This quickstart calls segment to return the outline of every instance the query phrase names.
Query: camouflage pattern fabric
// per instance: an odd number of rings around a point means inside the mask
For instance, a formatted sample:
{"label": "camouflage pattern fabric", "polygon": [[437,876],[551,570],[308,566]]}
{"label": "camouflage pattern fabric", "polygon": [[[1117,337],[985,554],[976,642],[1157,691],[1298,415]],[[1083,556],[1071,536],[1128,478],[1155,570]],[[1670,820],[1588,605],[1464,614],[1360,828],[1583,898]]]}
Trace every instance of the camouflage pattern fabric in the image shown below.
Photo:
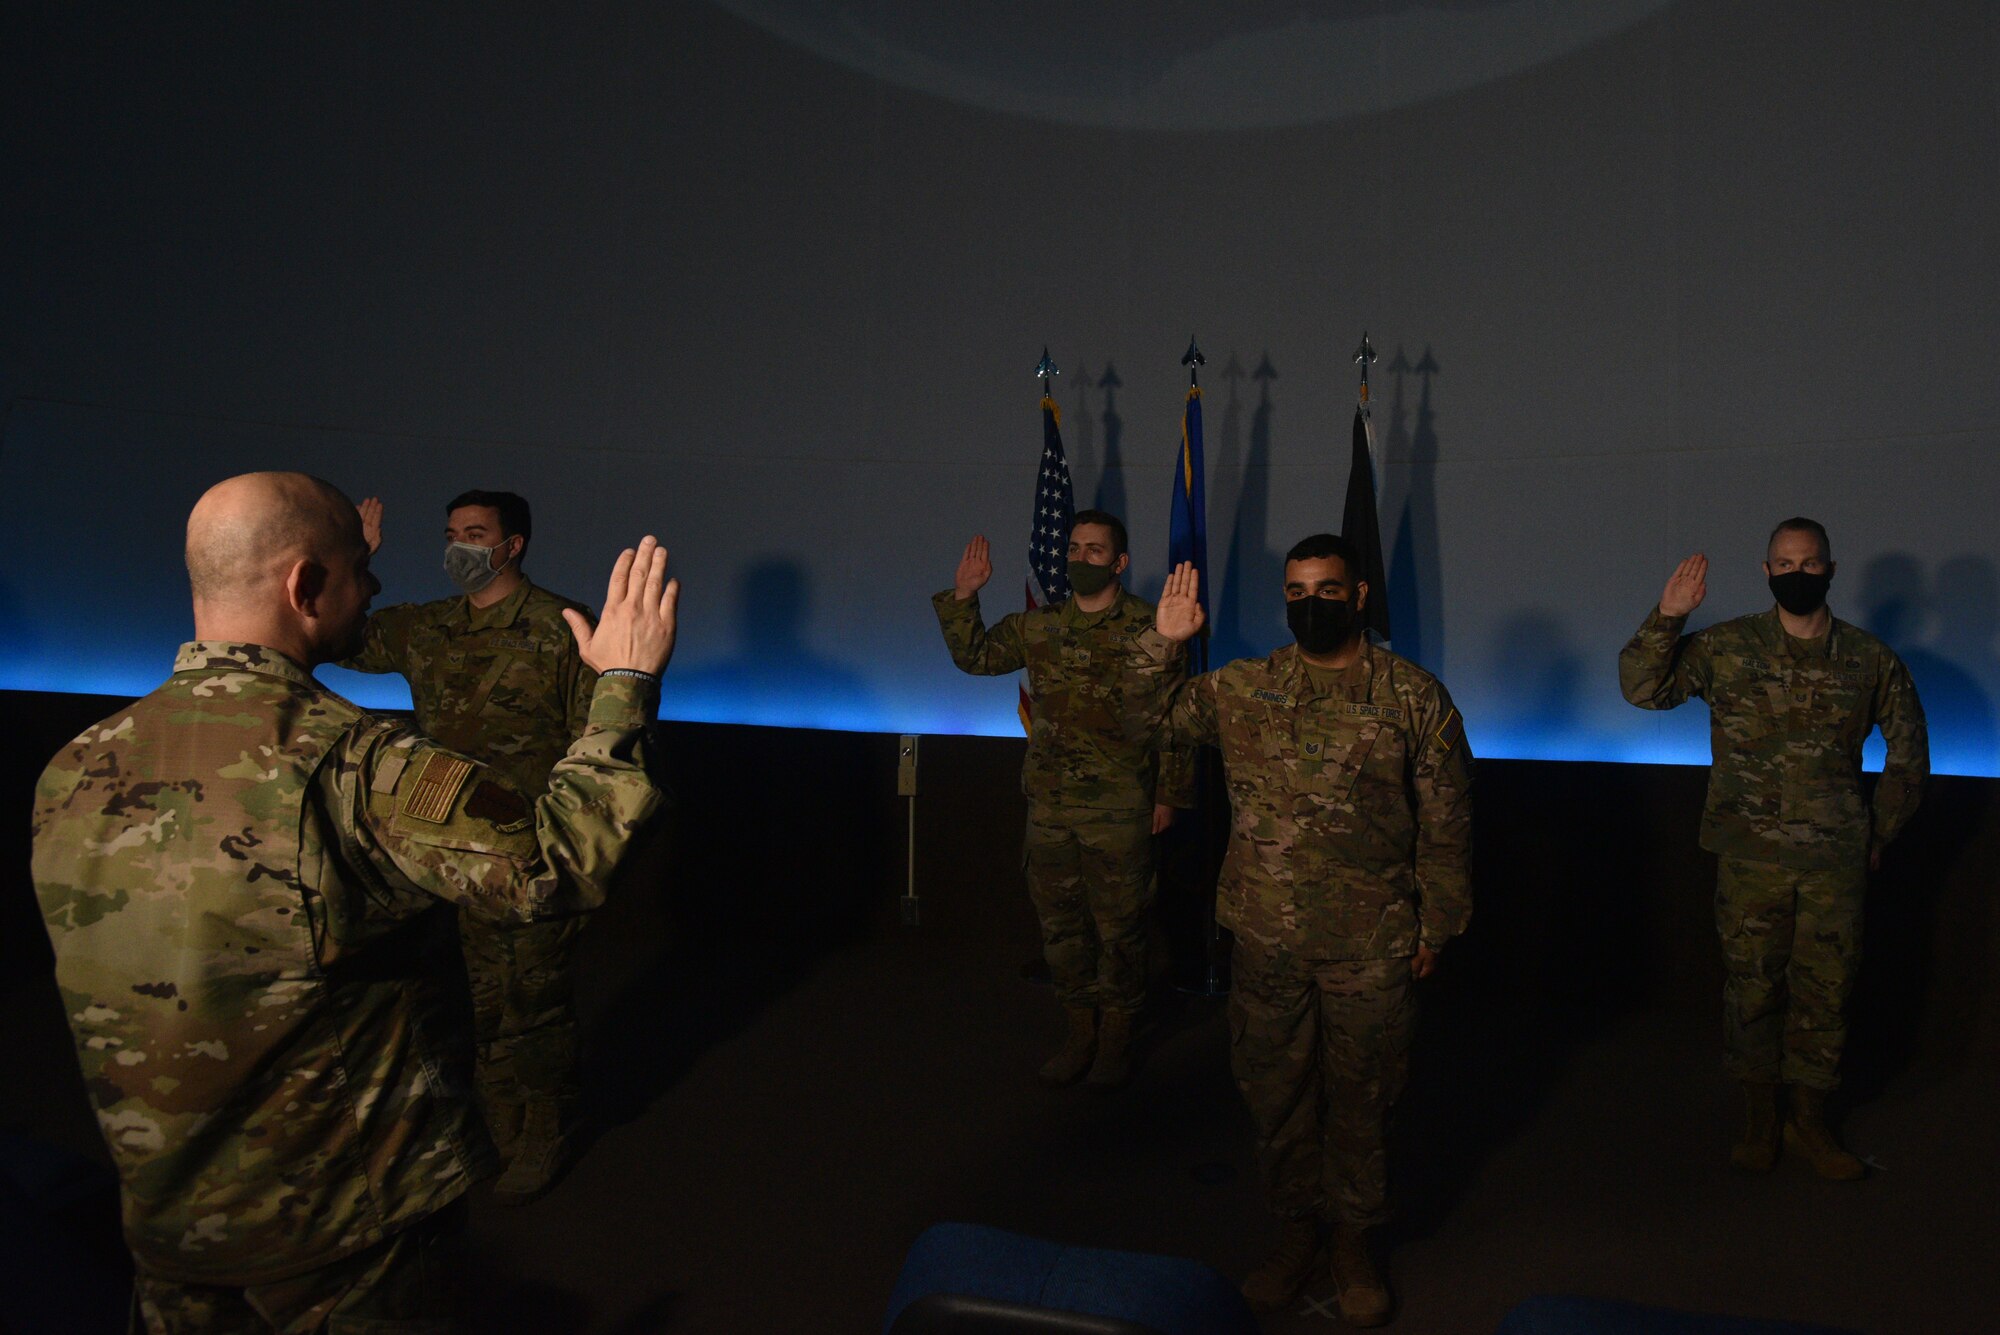
{"label": "camouflage pattern fabric", "polygon": [[241,1288],[186,1283],[140,1273],[135,1278],[136,1300],[148,1335],[412,1335],[453,1335],[461,1329],[456,1317],[465,1300],[457,1279],[462,1274],[468,1217],[464,1198],[364,1251],[299,1276]]}
{"label": "camouflage pattern fabric", "polygon": [[[959,601],[949,589],[932,599],[955,665],[974,675],[1005,675],[1026,668],[1030,701],[1030,735],[1022,788],[1030,802],[1051,808],[1150,813],[1156,803],[1186,808],[1194,801],[1192,751],[1171,750],[1163,756],[1127,735],[1124,669],[1132,638],[1152,625],[1153,605],[1121,589],[1117,601],[1100,613],[1083,613],[1070,601],[1032,611],[1011,613],[989,629],[984,624],[977,597]],[[1170,672],[1176,681],[1185,673],[1185,655]]]}
{"label": "camouflage pattern fabric", "polygon": [[1724,857],[1718,860],[1716,918],[1727,973],[1724,997],[1725,1067],[1736,1079],[1793,1084],[1824,1091],[1834,1090],[1846,1035],[1845,1009],[1860,955],[1862,910],[1867,878],[1861,865],[1827,869],[1797,869],[1770,862]]}
{"label": "camouflage pattern fabric", "polygon": [[1470,760],[1461,718],[1441,682],[1418,666],[1372,644],[1324,691],[1313,683],[1294,645],[1265,658],[1238,660],[1175,688],[1181,649],[1149,629],[1128,656],[1136,733],[1179,746],[1220,745],[1234,822],[1218,891],[1218,920],[1248,946],[1317,961],[1400,959],[1413,955],[1420,944],[1436,948],[1463,931],[1470,917]]}
{"label": "camouflage pattern fabric", "polygon": [[1304,959],[1284,949],[1265,949],[1239,941],[1233,954],[1229,1014],[1232,1071],[1254,1119],[1272,1208],[1283,1217],[1323,1217],[1359,1229],[1376,1227],[1387,1219],[1384,1122],[1405,1083],[1414,1015],[1409,961],[1402,959],[1329,961]]}
{"label": "camouflage pattern fabric", "polygon": [[546,786],[550,771],[584,727],[596,677],[582,662],[561,611],[571,608],[591,617],[590,608],[525,582],[500,603],[480,610],[461,595],[428,603],[392,605],[369,616],[363,650],[339,665],[361,673],[401,673],[409,683],[419,727],[435,741],[485,762],[497,777],[532,799]]}
{"label": "camouflage pattern fabric", "polygon": [[361,1252],[440,1209],[493,1167],[493,1150],[468,1095],[470,1039],[436,963],[452,947],[453,913],[526,919],[594,908],[631,840],[664,801],[645,771],[648,689],[632,678],[599,682],[583,734],[532,806],[484,768],[394,721],[369,717],[280,654],[254,645],[198,642],[182,646],[174,675],[157,690],[83,733],[41,775],[34,812],[34,878],[87,1088],[122,1182],[125,1233],[139,1268],[161,1278],[238,1287],[281,1280]]}
{"label": "camouflage pattern fabric", "polygon": [[[1645,709],[1671,709],[1696,696],[1710,704],[1712,764],[1700,846],[1721,856],[1770,862],[1793,868],[1852,868],[1892,841],[1915,811],[1930,769],[1926,724],[1913,682],[1903,664],[1883,642],[1838,618],[1820,640],[1799,640],[1785,632],[1775,608],[1682,636],[1685,617],[1666,617],[1655,608],[1620,654],[1620,681],[1626,700]],[[1887,758],[1870,813],[1862,802],[1861,745],[1877,725],[1887,742]]]}
{"label": "camouflage pattern fabric", "polygon": [[1154,894],[1154,848],[1149,826],[1154,805],[1193,806],[1193,751],[1159,752],[1127,735],[1124,666],[1133,636],[1152,623],[1153,606],[1121,589],[1117,601],[1100,613],[1084,613],[1071,602],[1007,616],[988,630],[976,599],[959,600],[947,589],[932,599],[955,664],[968,673],[997,676],[1026,668],[1030,695],[1030,735],[1022,782],[1031,810],[1027,841],[1027,874],[1058,996],[1067,1004],[1137,1009],[1145,993],[1145,918]]}
{"label": "camouflage pattern fabric", "polygon": [[1222,752],[1234,823],[1218,890],[1218,919],[1236,935],[1230,1003],[1232,1069],[1256,1123],[1272,1206],[1282,1216],[1330,1216],[1356,1228],[1373,1228],[1387,1216],[1383,1124],[1404,1083],[1413,1018],[1410,963],[1420,944],[1436,949],[1463,931],[1470,917],[1470,756],[1461,719],[1442,683],[1419,667],[1367,642],[1346,669],[1310,671],[1294,645],[1256,660],[1240,660],[1174,687],[1169,673],[1180,647],[1148,629],[1127,658],[1139,734],[1182,745],[1217,744]]}
{"label": "camouflage pattern fabric", "polygon": [[[580,658],[561,611],[591,609],[526,582],[491,608],[475,608],[466,597],[392,606],[370,616],[364,649],[341,665],[361,672],[403,674],[410,684],[419,730],[456,750],[480,760],[517,791],[531,799],[546,788],[551,769],[584,725],[596,677]],[[461,942],[475,1010],[481,1091],[490,1103],[520,1103],[528,1092],[551,1095],[568,1111],[580,1095],[577,1021],[574,1008],[574,959],[580,919],[525,924],[462,922]]]}
{"label": "camouflage pattern fabric", "polygon": [[1145,916],[1153,901],[1151,814],[1081,808],[1062,812],[1038,805],[1031,809],[1026,839],[1029,889],[1042,929],[1044,950],[1058,999],[1066,1006],[1138,1011],[1144,1001],[1147,981]]}

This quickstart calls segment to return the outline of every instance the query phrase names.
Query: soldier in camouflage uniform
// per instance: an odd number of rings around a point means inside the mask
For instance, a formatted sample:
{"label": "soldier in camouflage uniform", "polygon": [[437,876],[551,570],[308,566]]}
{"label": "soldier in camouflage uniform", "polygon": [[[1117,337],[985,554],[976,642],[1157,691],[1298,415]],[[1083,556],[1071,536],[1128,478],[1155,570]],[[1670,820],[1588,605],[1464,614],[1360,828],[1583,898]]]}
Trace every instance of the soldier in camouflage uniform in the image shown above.
{"label": "soldier in camouflage uniform", "polygon": [[[1766,1172],[1776,1165],[1781,1138],[1826,1177],[1845,1181],[1865,1175],[1865,1165],[1841,1148],[1824,1117],[1825,1096],[1834,1089],[1846,1031],[1844,1011],[1859,955],[1861,910],[1867,874],[1916,809],[1929,768],[1926,723],[1912,680],[1897,656],[1877,638],[1831,615],[1824,601],[1835,567],[1822,525],[1795,517],[1773,530],[1764,566],[1777,606],[1688,635],[1680,632],[1705,595],[1706,557],[1690,556],[1673,573],[1659,603],[1620,655],[1620,685],[1631,704],[1665,710],[1698,696],[1710,703],[1713,761],[1700,844],[1719,857],[1716,914],[1727,972],[1724,1001],[1727,1070],[1743,1084],[1746,1124],[1731,1159],[1743,1171]],[[1878,725],[1888,747],[1870,815],[1860,788],[1862,745]],[[1780,1129],[1779,1082],[1789,1085],[1789,1112]]]}
{"label": "soldier in camouflage uniform", "polygon": [[455,983],[453,908],[490,917],[538,918],[593,908],[632,838],[663,803],[644,766],[649,702],[672,647],[677,592],[651,539],[620,558],[600,626],[577,623],[585,658],[603,670],[584,731],[532,806],[485,768],[393,720],[374,718],[318,685],[309,669],[353,651],[376,585],[353,505],[328,484],[297,474],[249,474],[212,487],[191,514],[187,538],[197,631],[161,688],[85,731],[41,775],[34,808],[34,878],[87,1088],[122,1182],[123,1215],[145,1327],[152,1331],[451,1330],[453,1306],[445,1275],[465,1213],[453,1205],[495,1159],[470,1091],[471,1038]]}
{"label": "soldier in camouflage uniform", "polygon": [[[595,681],[564,624],[565,609],[589,615],[587,607],[533,585],[521,570],[532,527],[528,503],[512,493],[471,491],[447,505],[447,569],[464,593],[428,603],[394,605],[371,616],[363,649],[340,666],[369,673],[401,673],[410,684],[418,727],[427,735],[484,762],[498,778],[532,801],[546,789],[552,768],[585,725]],[[524,1204],[551,1189],[573,1162],[579,1145],[578,1025],[573,1003],[575,942],[582,923],[577,917],[523,924],[468,917],[461,921],[461,941],[478,1026],[478,1087],[506,1167],[492,1195],[498,1204]],[[370,541],[379,545],[381,504],[371,497],[360,507]]]}
{"label": "soldier in camouflage uniform", "polygon": [[1404,1082],[1413,1018],[1412,981],[1430,975],[1438,953],[1469,921],[1470,758],[1460,717],[1442,683],[1414,664],[1367,642],[1359,615],[1369,594],[1349,543],[1322,533],[1294,545],[1284,566],[1288,619],[1298,643],[1262,659],[1236,661],[1173,688],[1181,647],[1203,624],[1193,567],[1185,563],[1169,579],[1155,621],[1129,659],[1137,726],[1162,743],[1221,747],[1234,826],[1218,890],[1218,920],[1236,936],[1230,1009],[1232,1067],[1257,1126],[1272,1205],[1283,1221],[1278,1247],[1242,1287],[1253,1306],[1271,1311],[1295,1300],[1317,1269],[1323,1224],[1333,1225],[1331,1263],[1344,1319],[1369,1326],[1389,1320],[1391,1299],[1371,1248],[1371,1232],[1387,1218],[1383,1123]]}
{"label": "soldier in camouflage uniform", "polygon": [[1027,668],[1031,731],[1022,784],[1030,806],[1027,846],[1028,882],[1042,929],[1044,951],[1067,1022],[1063,1045],[1038,1074],[1045,1085],[1064,1086],[1086,1076],[1093,1087],[1116,1087],[1130,1078],[1133,1058],[1132,1031],[1146,991],[1145,920],[1154,892],[1153,836],[1165,829],[1176,809],[1192,805],[1192,764],[1185,753],[1158,759],[1149,747],[1126,736],[1122,672],[1130,638],[1151,623],[1152,607],[1123,589],[1118,578],[1130,565],[1124,525],[1106,512],[1085,509],[1074,516],[1068,552],[1072,597],[1056,605],[1008,615],[988,629],[976,595],[991,576],[990,550],[984,537],[975,537],[961,559],[954,586],[932,600],[954,661],[963,672],[993,676]]}

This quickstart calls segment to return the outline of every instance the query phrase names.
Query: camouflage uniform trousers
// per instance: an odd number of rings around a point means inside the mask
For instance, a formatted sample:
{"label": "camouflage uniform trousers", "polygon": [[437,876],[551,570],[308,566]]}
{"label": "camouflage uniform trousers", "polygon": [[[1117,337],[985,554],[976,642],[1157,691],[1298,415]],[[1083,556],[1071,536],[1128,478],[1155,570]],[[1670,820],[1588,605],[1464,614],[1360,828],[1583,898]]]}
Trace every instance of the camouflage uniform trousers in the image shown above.
{"label": "camouflage uniform trousers", "polygon": [[1037,802],[1031,806],[1026,843],[1028,887],[1041,925],[1044,950],[1058,999],[1067,1007],[1096,1007],[1136,1012],[1144,1001],[1147,981],[1146,918],[1155,891],[1151,811],[1131,812],[1055,807]]}
{"label": "camouflage uniform trousers", "polygon": [[567,1126],[581,1097],[578,1064],[578,1024],[574,1006],[574,949],[583,918],[573,917],[524,924],[490,921],[459,915],[460,940],[471,989],[478,1050],[477,1076],[481,1097],[490,1112],[499,1104],[518,1109],[537,1098],[554,1100]]}
{"label": "camouflage uniform trousers", "polygon": [[154,1335],[353,1335],[449,1335],[460,1330],[464,1296],[464,1251],[469,1213],[463,1195],[449,1205],[370,1248],[332,1264],[278,1281],[239,1288],[177,1282],[137,1273],[134,1296],[142,1324],[133,1326]]}
{"label": "camouflage uniform trousers", "polygon": [[1718,859],[1716,917],[1727,974],[1724,994],[1725,1068],[1738,1079],[1789,1083],[1823,1091],[1833,1090],[1846,1035],[1845,1009],[1859,957],[1866,876],[1864,866],[1802,870],[1762,861],[1725,857]]}
{"label": "camouflage uniform trousers", "polygon": [[1272,1209],[1285,1218],[1320,1217],[1362,1230],[1387,1220],[1384,1132],[1387,1114],[1404,1087],[1415,1014],[1409,959],[1316,961],[1238,941],[1232,957],[1233,983],[1229,1001],[1232,1071],[1255,1121]]}

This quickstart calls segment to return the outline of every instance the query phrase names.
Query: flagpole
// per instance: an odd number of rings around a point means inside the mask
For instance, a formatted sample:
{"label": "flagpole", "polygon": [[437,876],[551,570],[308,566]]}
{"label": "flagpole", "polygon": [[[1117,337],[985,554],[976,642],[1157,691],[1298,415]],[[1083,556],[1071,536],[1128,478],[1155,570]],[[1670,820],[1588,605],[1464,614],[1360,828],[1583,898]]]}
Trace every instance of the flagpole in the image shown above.
{"label": "flagpole", "polygon": [[[1184,993],[1213,1000],[1228,995],[1229,979],[1221,957],[1221,930],[1217,921],[1215,896],[1217,863],[1212,798],[1216,791],[1213,759],[1208,748],[1197,748],[1193,757],[1201,882],[1208,889],[1206,930],[1203,945],[1204,968],[1199,982],[1177,988]],[[1205,480],[1199,488],[1203,513],[1196,514],[1196,482],[1192,452],[1198,442],[1189,438],[1188,419],[1198,408],[1200,368],[1207,361],[1193,336],[1181,361],[1189,373],[1188,403],[1183,414],[1182,490],[1186,498],[1189,547],[1185,554],[1190,559],[1205,555],[1205,536],[1201,548],[1195,547],[1195,534],[1206,534]],[[1189,648],[1196,674],[1209,671],[1210,628],[1205,624]],[[1197,561],[1204,599],[1209,595],[1206,561]]]}

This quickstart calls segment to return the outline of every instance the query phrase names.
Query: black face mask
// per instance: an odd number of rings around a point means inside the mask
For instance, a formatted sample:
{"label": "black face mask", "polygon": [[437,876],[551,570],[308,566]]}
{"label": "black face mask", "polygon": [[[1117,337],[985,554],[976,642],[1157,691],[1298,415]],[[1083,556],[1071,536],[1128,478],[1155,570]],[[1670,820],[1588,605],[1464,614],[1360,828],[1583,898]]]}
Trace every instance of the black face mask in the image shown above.
{"label": "black face mask", "polygon": [[1795,616],[1807,616],[1819,610],[1825,603],[1832,576],[1831,572],[1812,573],[1802,570],[1793,570],[1769,577],[1768,584],[1771,592],[1778,603],[1785,611]]}
{"label": "black face mask", "polygon": [[1117,576],[1111,565],[1101,565],[1079,560],[1072,560],[1067,563],[1067,570],[1071,587],[1075,593],[1085,596],[1091,596],[1103,592]]}
{"label": "black face mask", "polygon": [[1351,601],[1309,595],[1288,602],[1286,606],[1287,623],[1301,649],[1310,654],[1329,655],[1349,639],[1356,623]]}

